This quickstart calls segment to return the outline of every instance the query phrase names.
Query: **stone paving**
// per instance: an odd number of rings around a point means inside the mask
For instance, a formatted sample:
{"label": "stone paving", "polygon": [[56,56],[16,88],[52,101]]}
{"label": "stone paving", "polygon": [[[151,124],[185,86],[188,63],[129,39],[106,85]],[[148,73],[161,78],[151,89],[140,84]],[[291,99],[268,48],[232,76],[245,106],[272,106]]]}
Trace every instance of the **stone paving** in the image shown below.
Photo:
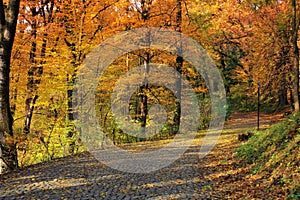
{"label": "stone paving", "polygon": [[202,194],[201,190],[204,186],[201,180],[201,173],[199,169],[198,145],[193,145],[179,159],[169,166],[154,172],[142,174],[127,173],[114,170],[102,164],[98,161],[89,153],[85,153],[56,160],[32,166],[10,173],[0,176],[1,185],[0,186],[0,199],[62,199],[105,199],[109,200],[120,199],[189,199],[207,199],[206,195]]}
{"label": "stone paving", "polygon": [[[198,153],[202,140],[201,136],[197,138],[191,147],[177,160],[169,166],[154,172],[142,174],[127,173],[118,171],[110,168],[97,161],[90,153],[85,153],[58,159],[52,161],[31,166],[9,173],[0,175],[0,200],[5,199],[9,200],[18,199],[101,199],[113,200],[124,199],[147,199],[151,200],[162,199],[218,199],[223,198],[208,194],[209,190],[205,189],[211,185],[204,179],[206,167],[201,167],[203,163],[209,164],[200,159]],[[247,114],[246,121],[244,115],[237,113],[233,118],[228,121],[230,125],[225,127],[225,131],[222,135],[226,137],[230,135],[238,133],[248,127],[255,127],[256,121],[255,113]],[[160,141],[151,143],[151,146],[136,144],[141,150],[153,150],[165,143]],[[262,127],[272,124],[274,119],[267,116],[262,116]],[[282,120],[280,116],[277,116],[278,121]],[[216,148],[221,148],[219,143]],[[133,146],[133,151],[138,148]],[[216,153],[213,150],[212,154]]]}
{"label": "stone paving", "polygon": [[[110,168],[98,161],[89,153],[84,153],[55,160],[31,166],[12,172],[0,175],[0,200],[5,199],[9,200],[18,199],[101,199],[114,200],[125,199],[147,199],[151,200],[168,199],[219,199],[221,198],[208,193],[207,187],[211,184],[204,178],[206,167],[201,167],[203,163],[210,164],[203,160],[199,159],[199,149],[202,142],[202,137],[196,137],[195,141],[181,157],[169,166],[150,173],[138,174],[121,172]],[[228,122],[222,135],[225,137],[239,133],[246,128],[254,128],[256,124],[256,113],[248,113],[246,119],[244,114],[236,113]],[[160,147],[165,141],[159,141],[146,144],[142,143],[133,145],[129,145],[129,151],[134,150],[151,151]],[[275,123],[274,119],[278,121],[282,120],[279,113],[276,118],[266,115],[262,115],[261,127],[266,127],[270,124]],[[222,148],[219,143],[216,148]],[[212,154],[216,153],[213,150]]]}

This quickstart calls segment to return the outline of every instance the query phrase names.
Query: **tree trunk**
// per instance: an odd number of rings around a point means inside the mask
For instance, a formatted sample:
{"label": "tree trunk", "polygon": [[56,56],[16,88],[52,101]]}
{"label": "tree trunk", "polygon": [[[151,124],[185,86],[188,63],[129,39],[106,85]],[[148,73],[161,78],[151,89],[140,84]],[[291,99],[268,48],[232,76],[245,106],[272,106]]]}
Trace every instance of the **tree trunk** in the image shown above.
{"label": "tree trunk", "polygon": [[283,107],[287,105],[288,105],[288,101],[287,90],[284,84],[284,87],[279,90],[279,97],[278,95],[279,101],[279,107]]}
{"label": "tree trunk", "polygon": [[[148,98],[147,93],[149,89],[148,81],[148,77],[150,60],[150,53],[148,52],[146,52],[146,56],[144,60],[144,65],[145,69],[144,80],[143,86],[141,88],[141,110],[140,108],[141,114],[141,126],[143,129],[142,136],[140,139],[140,141],[145,141],[146,139],[146,130],[148,111]],[[150,39],[149,42],[149,47],[150,45]],[[150,38],[149,36],[148,38]]]}
{"label": "tree trunk", "polygon": [[[67,82],[68,86],[67,93],[67,113],[66,120],[67,136],[70,140],[69,146],[68,147],[68,151],[67,153],[72,155],[73,153],[74,155],[75,145],[76,141],[73,139],[76,129],[75,131],[74,121],[73,102],[73,90],[75,82],[75,74],[77,72],[74,72],[74,74],[69,77],[67,77]],[[74,66],[74,68],[77,68],[77,66]]]}
{"label": "tree trunk", "polygon": [[[27,93],[27,95],[25,101],[25,115],[23,133],[28,134],[29,134],[30,130],[31,122],[33,114],[34,107],[33,100],[33,92],[37,90],[37,87],[35,83],[36,61],[36,56],[37,46],[36,42],[37,36],[36,23],[38,23],[34,20],[33,24],[31,25],[32,29],[31,36],[34,39],[31,43],[31,48],[29,58],[31,65],[28,71]],[[35,96],[36,98],[34,99],[37,99],[37,95]]]}
{"label": "tree trunk", "polygon": [[17,168],[18,164],[17,157],[17,153],[16,146],[14,141],[12,127],[13,119],[11,114],[10,105],[9,95],[10,65],[10,59],[15,35],[20,2],[19,0],[10,0],[8,4],[7,8],[4,7],[3,0],[0,0],[0,173]]}
{"label": "tree trunk", "polygon": [[[179,132],[181,113],[181,77],[178,77],[175,84],[176,84],[176,90],[177,88],[176,94],[178,102],[176,108],[176,112],[174,117],[175,127],[174,132],[175,134],[178,130]],[[180,34],[182,31],[181,27],[182,25],[182,0],[177,0],[177,5],[176,24],[176,32],[177,30]],[[183,58],[181,54],[182,54],[182,41],[179,41],[177,52],[176,63],[175,67],[178,73],[182,74]]]}
{"label": "tree trunk", "polygon": [[[68,148],[68,154],[74,154],[75,144],[77,139],[74,136],[76,133],[74,122],[73,98],[73,91],[76,77],[78,68],[81,63],[83,62],[84,56],[84,52],[82,49],[83,39],[85,34],[84,33],[84,27],[86,14],[86,10],[81,14],[80,21],[79,31],[78,35],[74,33],[72,29],[72,25],[68,24],[68,18],[66,18],[66,27],[65,31],[67,36],[71,37],[71,39],[69,42],[68,38],[64,38],[64,40],[66,44],[69,48],[71,52],[72,56],[72,60],[71,63],[73,66],[74,71],[70,74],[67,74],[67,102],[66,125],[66,136],[70,141]],[[83,8],[84,7],[88,4],[83,4]],[[71,8],[67,7],[65,8],[68,10]],[[73,40],[77,42],[75,42],[71,41]]]}
{"label": "tree trunk", "polygon": [[0,55],[0,146],[1,144],[0,153],[0,173],[1,173],[9,169],[15,169],[17,166],[17,154],[14,140],[13,136],[12,125],[13,119],[10,111],[9,92],[9,81],[10,61],[10,57],[9,52],[2,48],[0,48],[0,52],[3,51]]}
{"label": "tree trunk", "polygon": [[293,52],[293,59],[294,77],[294,85],[293,83],[294,89],[294,106],[295,112],[299,112],[299,106],[300,108],[299,101],[299,48],[297,44],[298,39],[299,23],[297,7],[296,0],[292,0],[293,13],[292,26],[292,43],[294,51]]}

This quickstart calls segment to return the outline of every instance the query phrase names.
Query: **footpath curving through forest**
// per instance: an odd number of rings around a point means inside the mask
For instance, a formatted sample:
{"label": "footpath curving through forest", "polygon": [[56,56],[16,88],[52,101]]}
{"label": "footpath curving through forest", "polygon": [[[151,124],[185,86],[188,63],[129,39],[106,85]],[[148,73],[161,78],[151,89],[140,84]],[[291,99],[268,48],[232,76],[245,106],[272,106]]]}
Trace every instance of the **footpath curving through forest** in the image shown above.
{"label": "footpath curving through forest", "polygon": [[[203,159],[199,159],[197,154],[202,137],[198,137],[190,148],[175,162],[171,165],[155,172],[143,174],[133,174],[116,171],[100,163],[90,153],[85,153],[31,166],[9,173],[0,176],[0,199],[109,199],[216,199],[249,199],[256,198],[260,199],[277,198],[283,198],[282,194],[277,194],[269,193],[255,182],[245,176],[246,169],[237,165],[233,158],[234,149],[241,143],[237,141],[237,135],[248,129],[256,129],[256,113],[234,113],[231,118],[227,121],[223,132],[218,143],[210,154]],[[261,117],[261,127],[265,128],[283,119],[282,114],[274,115],[263,114]],[[161,145],[161,142],[146,143],[144,144],[155,148]]]}

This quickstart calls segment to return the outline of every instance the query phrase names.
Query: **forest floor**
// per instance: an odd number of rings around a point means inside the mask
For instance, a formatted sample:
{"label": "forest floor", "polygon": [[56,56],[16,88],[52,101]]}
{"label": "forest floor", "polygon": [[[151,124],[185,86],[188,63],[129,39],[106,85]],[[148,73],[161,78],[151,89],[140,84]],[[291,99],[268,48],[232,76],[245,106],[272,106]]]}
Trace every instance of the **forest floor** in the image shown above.
{"label": "forest floor", "polygon": [[[286,194],[282,191],[280,186],[270,188],[266,186],[264,179],[251,173],[252,169],[250,165],[246,166],[242,164],[234,157],[236,149],[243,143],[238,140],[238,134],[244,133],[246,131],[250,130],[255,130],[257,126],[257,113],[234,113],[226,123],[226,124],[218,144],[211,153],[206,156],[200,164],[200,168],[203,172],[203,182],[207,185],[205,188],[211,199],[286,199]],[[283,113],[271,114],[273,115],[266,114],[262,114],[260,121],[260,125],[261,129],[265,129],[285,119]]]}
{"label": "forest floor", "polygon": [[[234,150],[242,143],[237,140],[237,135],[246,131],[256,129],[257,119],[256,113],[234,113],[226,123],[223,131],[217,143],[212,151],[203,159],[199,159],[199,150],[204,137],[197,137],[187,151],[177,160],[170,165],[157,171],[142,174],[121,172],[108,167],[95,159],[90,153],[84,153],[30,166],[8,173],[0,175],[0,199],[110,199],[221,199],[284,199],[284,194],[280,194],[280,190],[273,191],[265,188],[259,179],[248,175],[250,168],[246,166],[240,166],[238,162],[234,157]],[[165,139],[164,141],[148,142],[139,143],[134,145],[124,145],[123,148],[134,151],[152,150],[161,147],[170,141]],[[262,114],[261,117],[260,127],[263,129],[284,119],[282,113],[274,115]]]}

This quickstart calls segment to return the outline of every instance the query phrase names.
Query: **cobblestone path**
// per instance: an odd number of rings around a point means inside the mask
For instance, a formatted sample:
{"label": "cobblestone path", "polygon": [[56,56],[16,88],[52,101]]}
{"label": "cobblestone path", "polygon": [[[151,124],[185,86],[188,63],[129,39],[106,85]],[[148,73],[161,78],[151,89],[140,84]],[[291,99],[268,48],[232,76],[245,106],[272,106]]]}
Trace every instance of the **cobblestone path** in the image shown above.
{"label": "cobblestone path", "polygon": [[[214,198],[210,195],[206,194],[208,185],[206,185],[203,175],[205,169],[200,167],[203,160],[199,159],[198,154],[201,137],[196,140],[196,142],[179,159],[169,166],[151,173],[140,174],[126,173],[114,170],[102,164],[98,161],[89,153],[83,153],[78,155],[67,157],[44,163],[31,166],[9,173],[0,176],[0,199],[5,199],[9,200],[16,199],[104,199],[110,200],[119,199],[176,199],[218,199],[218,197]],[[232,119],[231,129],[240,127],[242,119],[237,114],[237,119]],[[252,125],[248,119],[247,126],[255,126],[255,117],[254,115]],[[238,133],[233,131],[230,135]],[[269,123],[267,117],[265,122]]]}
{"label": "cobblestone path", "polygon": [[101,199],[105,199],[109,200],[118,199],[205,199],[205,194],[201,194],[201,189],[203,186],[199,169],[199,165],[198,150],[196,145],[189,148],[181,158],[176,161],[171,165],[155,172],[142,174],[136,174],[120,172],[112,169],[100,163],[91,155],[87,153],[60,159],[28,167],[13,173],[4,174],[1,178],[0,195],[0,199]]}

